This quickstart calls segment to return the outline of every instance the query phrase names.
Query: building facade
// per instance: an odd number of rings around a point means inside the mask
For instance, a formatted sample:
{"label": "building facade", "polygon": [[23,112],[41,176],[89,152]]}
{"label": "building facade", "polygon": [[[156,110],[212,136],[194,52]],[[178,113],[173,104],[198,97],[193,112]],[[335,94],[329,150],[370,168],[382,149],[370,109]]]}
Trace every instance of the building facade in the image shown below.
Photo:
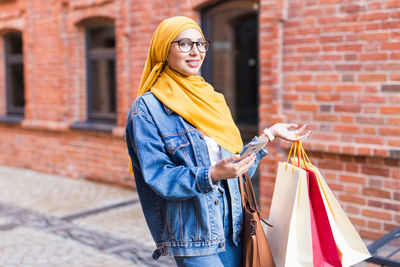
{"label": "building facade", "polygon": [[[224,94],[245,141],[276,122],[308,123],[314,134],[304,144],[312,162],[319,167],[355,226],[364,238],[374,240],[400,225],[400,0],[367,0],[359,1],[337,0],[157,0],[147,1],[125,0],[7,0],[0,3],[0,164],[129,186],[134,186],[134,179],[128,172],[128,156],[123,137],[127,113],[136,95],[152,34],[159,23],[165,18],[176,15],[185,15],[193,18],[201,24],[207,38],[212,41],[212,48],[207,55],[202,74],[216,89]],[[268,214],[273,191],[277,162],[286,159],[290,142],[276,142],[267,146],[271,154],[260,164],[259,177],[260,202],[264,215]]]}

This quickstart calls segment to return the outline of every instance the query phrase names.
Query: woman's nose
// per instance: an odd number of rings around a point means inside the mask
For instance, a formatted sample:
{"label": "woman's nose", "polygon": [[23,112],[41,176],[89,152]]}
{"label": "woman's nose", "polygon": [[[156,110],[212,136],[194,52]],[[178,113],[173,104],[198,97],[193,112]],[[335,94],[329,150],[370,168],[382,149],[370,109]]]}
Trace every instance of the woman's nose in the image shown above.
{"label": "woman's nose", "polygon": [[196,56],[196,55],[200,54],[200,50],[199,52],[198,48],[196,44],[193,44],[193,47],[191,51],[190,50],[190,55]]}

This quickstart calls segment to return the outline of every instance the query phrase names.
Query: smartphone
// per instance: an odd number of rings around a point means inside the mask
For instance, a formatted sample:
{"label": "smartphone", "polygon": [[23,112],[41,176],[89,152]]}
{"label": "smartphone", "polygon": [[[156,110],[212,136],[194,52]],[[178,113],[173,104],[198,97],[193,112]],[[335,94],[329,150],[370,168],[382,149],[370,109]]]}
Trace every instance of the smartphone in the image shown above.
{"label": "smartphone", "polygon": [[266,144],[266,140],[256,140],[249,143],[249,144],[244,151],[243,150],[240,156],[235,162],[237,162],[250,155],[258,153]]}

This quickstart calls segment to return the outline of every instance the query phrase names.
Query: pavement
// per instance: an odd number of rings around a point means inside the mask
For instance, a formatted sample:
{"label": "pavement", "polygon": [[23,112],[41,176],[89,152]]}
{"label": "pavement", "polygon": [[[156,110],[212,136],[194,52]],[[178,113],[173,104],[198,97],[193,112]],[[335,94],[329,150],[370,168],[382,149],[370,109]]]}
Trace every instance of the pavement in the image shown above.
{"label": "pavement", "polygon": [[[155,246],[145,221],[136,191],[131,189],[79,179],[74,179],[56,175],[36,172],[31,170],[0,166],[0,267],[102,267],[155,266],[159,267],[176,265],[172,257],[161,257],[156,261],[151,258]],[[356,267],[375,266],[371,264],[361,263]]]}
{"label": "pavement", "polygon": [[30,170],[0,166],[0,267],[94,267],[163,266],[176,266],[172,257],[162,257],[156,261],[151,258],[155,246],[150,233],[146,225],[137,194],[134,190],[100,183],[63,177],[58,175],[41,173]]}

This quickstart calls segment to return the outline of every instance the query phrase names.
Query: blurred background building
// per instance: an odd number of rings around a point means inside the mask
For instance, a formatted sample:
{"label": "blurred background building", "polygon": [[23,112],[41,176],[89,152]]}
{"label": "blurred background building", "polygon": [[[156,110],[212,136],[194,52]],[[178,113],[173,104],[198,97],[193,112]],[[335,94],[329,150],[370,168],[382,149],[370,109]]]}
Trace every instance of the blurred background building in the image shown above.
{"label": "blurred background building", "polygon": [[[159,23],[165,18],[176,15],[187,15],[199,21],[207,38],[212,41],[212,48],[207,55],[202,74],[220,92],[224,94],[245,141],[276,122],[308,123],[314,134],[304,144],[313,163],[319,167],[355,226],[364,238],[374,240],[398,226],[400,220],[400,0],[262,0],[258,1],[242,0],[153,0],[149,1],[123,0],[0,0],[0,164],[134,187],[134,179],[128,172],[128,156],[123,138],[126,117],[137,91],[152,34]],[[268,214],[273,191],[277,162],[286,159],[290,142],[275,142],[267,147],[271,153],[261,164],[259,172],[259,198],[263,213]]]}

